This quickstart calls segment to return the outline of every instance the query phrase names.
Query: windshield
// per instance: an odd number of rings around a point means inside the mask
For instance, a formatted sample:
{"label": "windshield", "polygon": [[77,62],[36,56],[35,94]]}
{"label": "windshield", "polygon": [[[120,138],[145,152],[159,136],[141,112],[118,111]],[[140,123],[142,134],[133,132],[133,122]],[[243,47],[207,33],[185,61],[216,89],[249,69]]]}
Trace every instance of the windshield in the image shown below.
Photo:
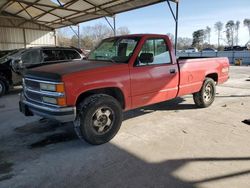
{"label": "windshield", "polygon": [[105,61],[111,61],[117,63],[127,63],[130,58],[131,57],[136,46],[140,38],[138,37],[130,37],[128,38],[110,38],[103,41],[100,44],[96,49],[91,52],[88,59],[90,60]]}

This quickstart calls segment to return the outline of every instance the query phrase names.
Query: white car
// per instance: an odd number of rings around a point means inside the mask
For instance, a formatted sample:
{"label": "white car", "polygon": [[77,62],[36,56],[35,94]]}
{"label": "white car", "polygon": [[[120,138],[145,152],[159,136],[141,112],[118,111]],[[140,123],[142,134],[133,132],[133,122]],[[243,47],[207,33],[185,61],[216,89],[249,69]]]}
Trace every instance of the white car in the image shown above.
{"label": "white car", "polygon": [[191,48],[186,49],[185,52],[188,53],[198,52],[198,49],[196,48],[191,47]]}
{"label": "white car", "polygon": [[213,48],[205,48],[201,51],[204,52],[217,52],[217,50]]}

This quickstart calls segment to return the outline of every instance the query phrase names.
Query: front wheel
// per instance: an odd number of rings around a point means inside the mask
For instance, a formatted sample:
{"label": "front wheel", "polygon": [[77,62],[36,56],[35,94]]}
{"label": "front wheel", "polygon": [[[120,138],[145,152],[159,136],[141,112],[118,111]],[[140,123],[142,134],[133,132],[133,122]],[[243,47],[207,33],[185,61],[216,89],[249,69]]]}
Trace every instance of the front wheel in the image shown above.
{"label": "front wheel", "polygon": [[196,105],[197,106],[201,108],[205,108],[210,106],[214,101],[216,93],[216,88],[214,80],[210,78],[206,78],[200,91],[196,93],[193,94],[193,98]]}
{"label": "front wheel", "polygon": [[79,104],[77,109],[78,113],[77,117],[74,123],[76,133],[79,138],[83,139],[89,143],[95,145],[103,144],[111,140],[116,134],[120,128],[122,121],[122,109],[120,103],[116,99],[111,96],[103,94],[96,94],[89,97],[84,100]]}

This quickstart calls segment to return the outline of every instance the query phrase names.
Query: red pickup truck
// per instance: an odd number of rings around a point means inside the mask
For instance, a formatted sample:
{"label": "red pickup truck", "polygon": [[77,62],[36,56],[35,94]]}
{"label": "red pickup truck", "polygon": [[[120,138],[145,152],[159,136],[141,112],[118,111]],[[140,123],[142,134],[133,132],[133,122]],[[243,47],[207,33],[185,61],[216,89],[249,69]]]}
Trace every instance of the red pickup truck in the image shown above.
{"label": "red pickup truck", "polygon": [[229,62],[227,58],[182,58],[176,59],[172,45],[167,35],[145,34],[113,37],[103,40],[96,49],[89,54],[88,58],[84,63],[78,62],[54,64],[32,69],[27,72],[23,80],[23,86],[24,88],[19,105],[21,110],[26,116],[35,115],[48,118],[55,119],[61,122],[74,122],[76,133],[81,138],[92,144],[102,144],[112,139],[118,131],[122,122],[123,111],[129,110],[148,105],[168,100],[181,96],[189,94],[193,94],[194,101],[197,106],[202,108],[210,106],[213,102],[215,97],[216,84],[221,84],[228,80],[229,76]]}

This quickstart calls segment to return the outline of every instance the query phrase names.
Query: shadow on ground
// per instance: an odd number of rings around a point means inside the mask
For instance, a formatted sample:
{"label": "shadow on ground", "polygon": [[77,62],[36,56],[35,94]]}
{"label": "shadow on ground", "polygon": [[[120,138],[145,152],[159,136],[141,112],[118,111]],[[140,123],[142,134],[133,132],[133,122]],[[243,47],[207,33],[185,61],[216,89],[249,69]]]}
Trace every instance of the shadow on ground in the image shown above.
{"label": "shadow on ground", "polygon": [[126,120],[143,115],[157,111],[170,111],[187,110],[198,109],[194,103],[190,104],[185,104],[185,99],[180,97],[169,101],[164,102],[148,106],[132,110],[124,113],[124,120]]}
{"label": "shadow on ground", "polygon": [[25,125],[15,128],[15,131],[19,133],[42,133],[54,131],[62,125],[59,122],[42,118],[40,120],[25,124]]}
{"label": "shadow on ground", "polygon": [[[57,134],[57,138],[63,136],[63,140],[59,140],[66,143],[61,143],[61,147],[54,147],[53,154],[56,155],[62,150],[64,144],[67,155],[70,154],[74,155],[74,162],[69,160],[66,162],[68,163],[77,164],[82,166],[82,172],[72,175],[69,177],[62,177],[62,174],[58,175],[52,173],[53,179],[62,178],[62,181],[48,182],[47,181],[39,182],[38,185],[31,185],[37,187],[82,187],[84,181],[84,187],[88,188],[97,187],[107,188],[120,187],[153,187],[190,188],[196,188],[199,184],[204,183],[213,182],[235,178],[241,176],[250,174],[250,169],[248,170],[240,171],[236,169],[234,172],[216,176],[216,175],[200,179],[190,180],[185,180],[175,175],[175,172],[185,166],[199,162],[204,162],[204,164],[211,164],[211,162],[229,162],[250,161],[250,157],[226,157],[220,158],[216,157],[198,158],[189,158],[173,159],[158,163],[150,163],[113,144],[109,143],[99,146],[91,146],[76,139],[74,132],[68,133]],[[9,181],[10,185],[15,185],[16,180],[12,173],[12,163],[4,163],[0,168],[0,188],[1,186],[1,182]],[[67,147],[67,142],[78,142],[77,147],[71,148]],[[36,153],[44,143],[40,142],[32,146],[36,148]],[[91,158],[92,165],[87,159],[84,164],[78,156],[89,158]],[[43,150],[40,149],[40,158],[52,150]],[[28,176],[23,183],[23,187],[30,187]],[[56,162],[58,161],[51,161],[50,165],[61,165]],[[88,165],[91,166],[91,171],[84,170]],[[33,173],[39,175],[40,169],[36,169]],[[83,156],[78,152],[83,150],[86,156]],[[65,169],[70,171],[76,167],[71,165],[69,169]],[[29,152],[34,152],[34,150],[29,150]],[[57,159],[54,156],[52,160]],[[48,171],[49,175],[52,172]],[[54,142],[55,144],[60,142]]]}
{"label": "shadow on ground", "polygon": [[[25,125],[16,128],[15,131],[19,133],[31,134],[54,133],[52,134],[47,135],[43,138],[35,142],[32,143],[27,147],[32,148],[44,147],[47,145],[63,142],[73,140],[78,138],[74,135],[73,137],[74,132],[72,132],[74,129],[72,124],[71,123],[67,124],[61,124],[55,121],[50,120],[42,118],[40,120],[25,124]],[[149,106],[142,108],[137,109],[127,112],[124,113],[124,120],[126,120],[157,111],[162,110],[167,110],[171,111],[184,110],[194,109],[197,107],[193,104],[183,104],[181,103],[185,101],[183,98],[178,98],[173,100]]]}

